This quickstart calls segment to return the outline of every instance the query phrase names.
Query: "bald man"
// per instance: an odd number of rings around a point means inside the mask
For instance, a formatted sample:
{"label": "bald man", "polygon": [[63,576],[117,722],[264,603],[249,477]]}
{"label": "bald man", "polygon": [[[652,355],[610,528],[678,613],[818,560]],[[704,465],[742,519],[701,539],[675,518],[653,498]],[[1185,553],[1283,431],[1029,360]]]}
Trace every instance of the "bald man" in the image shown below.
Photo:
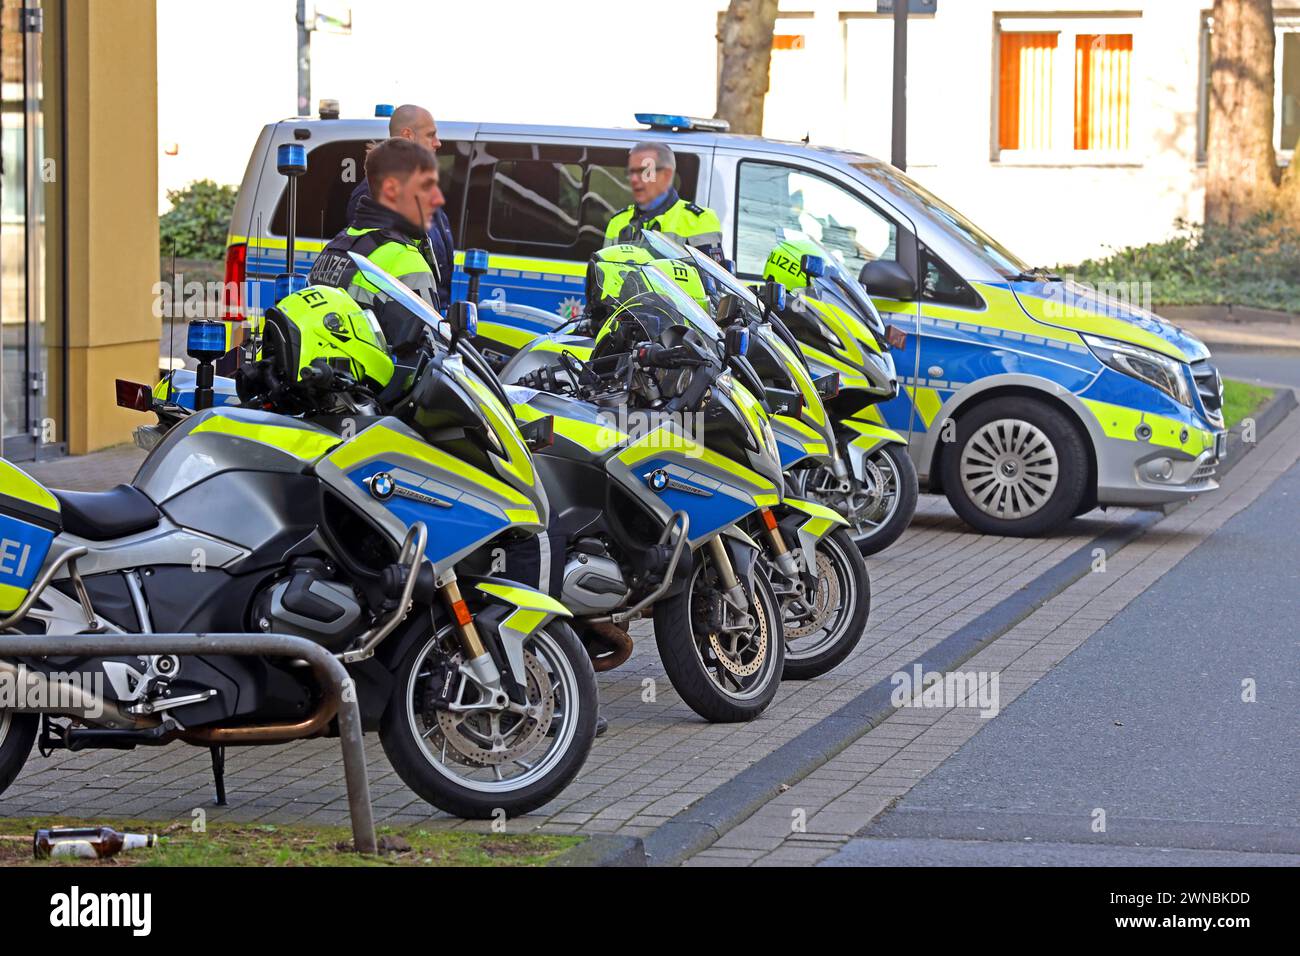
{"label": "bald man", "polygon": [[[454,252],[454,239],[447,214],[441,207],[434,216],[428,235],[432,262],[435,267],[435,280],[440,309],[445,309],[450,302]],[[403,104],[395,109],[389,121],[389,136],[411,140],[436,153],[441,144],[435,119],[429,110],[414,104]],[[367,180],[363,178],[351,195],[347,209],[348,224],[353,224],[361,198],[370,194]]]}

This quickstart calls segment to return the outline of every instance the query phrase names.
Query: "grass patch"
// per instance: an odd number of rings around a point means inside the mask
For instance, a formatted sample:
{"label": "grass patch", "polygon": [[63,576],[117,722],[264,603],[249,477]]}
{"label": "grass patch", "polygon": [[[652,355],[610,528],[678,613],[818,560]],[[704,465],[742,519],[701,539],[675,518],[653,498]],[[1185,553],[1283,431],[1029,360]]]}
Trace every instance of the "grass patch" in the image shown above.
{"label": "grass patch", "polygon": [[1130,288],[1132,283],[1150,283],[1151,302],[1157,305],[1238,305],[1300,313],[1300,232],[1276,215],[1264,213],[1243,226],[1210,228],[1180,220],[1175,223],[1175,236],[1162,242],[1117,249],[1104,257],[1054,269],[1060,275],[1070,275],[1091,285]]}
{"label": "grass patch", "polygon": [[157,833],[160,839],[158,848],[126,852],[108,860],[34,860],[32,853],[32,836],[39,827],[85,825],[87,821],[45,817],[0,819],[0,866],[167,866],[540,866],[584,840],[578,836],[531,834],[499,834],[425,828],[418,826],[376,828],[382,853],[371,858],[351,851],[351,829],[345,826],[275,825],[224,823],[209,823],[206,833],[194,833],[189,823],[110,819],[105,823],[120,832]]}
{"label": "grass patch", "polygon": [[1274,393],[1272,389],[1239,381],[1226,379],[1223,383],[1224,395],[1223,410],[1226,427],[1231,428],[1264,404]]}

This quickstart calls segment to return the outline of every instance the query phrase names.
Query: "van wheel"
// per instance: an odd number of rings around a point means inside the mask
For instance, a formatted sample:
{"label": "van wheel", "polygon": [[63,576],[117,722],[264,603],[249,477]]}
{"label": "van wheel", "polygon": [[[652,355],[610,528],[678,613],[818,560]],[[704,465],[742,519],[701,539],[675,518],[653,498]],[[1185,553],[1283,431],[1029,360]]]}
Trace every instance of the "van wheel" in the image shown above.
{"label": "van wheel", "polygon": [[1089,470],[1085,442],[1065,415],[1043,402],[1024,398],[1001,398],[987,402],[961,415],[957,422],[956,442],[945,448],[940,469],[946,495],[956,513],[975,530],[989,534],[1029,537],[1050,533],[1074,516],[1084,499]]}

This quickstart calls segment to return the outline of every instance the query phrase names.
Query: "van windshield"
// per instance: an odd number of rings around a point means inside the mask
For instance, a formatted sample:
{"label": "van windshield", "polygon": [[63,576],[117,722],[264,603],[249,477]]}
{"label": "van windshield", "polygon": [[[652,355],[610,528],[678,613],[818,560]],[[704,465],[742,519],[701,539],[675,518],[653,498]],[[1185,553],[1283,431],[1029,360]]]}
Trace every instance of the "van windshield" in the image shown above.
{"label": "van windshield", "polygon": [[1007,279],[1033,271],[1030,265],[1008,250],[967,218],[919,184],[895,168],[876,161],[858,161],[850,164],[879,187],[883,192],[917,204],[930,213],[948,232],[987,260]]}

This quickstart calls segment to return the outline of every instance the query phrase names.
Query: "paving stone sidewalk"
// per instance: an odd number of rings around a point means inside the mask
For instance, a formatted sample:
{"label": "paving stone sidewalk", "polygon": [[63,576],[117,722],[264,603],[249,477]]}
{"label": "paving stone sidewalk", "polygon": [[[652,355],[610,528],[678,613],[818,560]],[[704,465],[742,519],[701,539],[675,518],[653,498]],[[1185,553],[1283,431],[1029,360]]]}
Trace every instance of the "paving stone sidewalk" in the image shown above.
{"label": "paving stone sidewalk", "polygon": [[[690,866],[813,865],[829,857],[996,717],[982,718],[974,702],[967,700],[967,706],[903,708],[686,862]],[[1253,501],[1300,458],[1300,415],[1292,415],[1231,471],[1218,493],[1198,498],[1169,515],[1135,541],[1105,558],[1104,570],[1085,575],[961,665],[962,672],[999,672],[1000,712],[1120,612],[1142,592],[1171,569],[1208,536]]]}
{"label": "paving stone sidewalk", "polygon": [[[854,654],[834,672],[812,682],[786,682],[762,719],[741,725],[707,725],[683,704],[667,682],[648,623],[635,626],[636,650],[628,664],[599,678],[602,711],[610,721],[610,732],[598,741],[581,775],[562,795],[538,813],[512,821],[511,828],[644,835],[939,642],[1132,513],[1122,510],[1077,519],[1062,534],[1046,540],[1020,540],[977,535],[964,528],[942,498],[925,496],[911,529],[884,554],[869,559],[874,599],[869,630]],[[337,742],[316,740],[269,748],[231,749],[227,762],[228,808],[213,808],[208,752],[180,745],[126,752],[90,751],[33,759],[0,800],[0,815],[60,814],[90,819],[128,816],[188,820],[195,809],[204,808],[212,819],[343,823],[348,816]],[[455,820],[435,811],[409,790],[390,768],[376,738],[369,737],[366,750],[377,819],[381,822],[426,822],[434,826],[480,828],[484,824]],[[117,449],[94,456],[31,466],[31,471],[56,487],[103,488],[130,478],[140,457],[133,449]]]}
{"label": "paving stone sidewalk", "polygon": [[[746,725],[707,725],[692,714],[668,686],[647,625],[636,627],[637,651],[625,667],[601,676],[602,707],[612,724],[575,783],[543,812],[511,822],[512,828],[644,835],[1005,598],[1129,513],[1115,512],[1074,522],[1067,536],[1038,541],[986,537],[967,532],[941,499],[925,497],[912,528],[892,549],[870,561],[874,594],[871,628],[853,658],[817,682],[787,683],[764,718]],[[231,750],[227,768],[230,808],[213,809],[207,753],[183,746],[129,752],[95,751],[34,759],[0,801],[4,816],[60,814],[89,818],[130,817],[186,820],[200,807],[214,819],[345,822],[346,802],[336,742],[310,741],[281,747]],[[689,861],[692,865],[813,864],[830,854],[984,726],[975,710],[902,710]],[[1109,573],[1086,576],[962,666],[966,670],[1000,670],[1003,708],[1260,491],[1300,453],[1300,427],[1294,417],[1236,468],[1219,493],[1195,501],[1107,560]],[[481,827],[436,813],[406,788],[390,768],[376,740],[370,739],[367,751],[377,818],[382,822],[418,822],[445,827]],[[130,448],[31,467],[42,479],[63,487],[103,488],[130,477],[140,456]],[[805,832],[793,832],[795,810],[807,818]]]}

